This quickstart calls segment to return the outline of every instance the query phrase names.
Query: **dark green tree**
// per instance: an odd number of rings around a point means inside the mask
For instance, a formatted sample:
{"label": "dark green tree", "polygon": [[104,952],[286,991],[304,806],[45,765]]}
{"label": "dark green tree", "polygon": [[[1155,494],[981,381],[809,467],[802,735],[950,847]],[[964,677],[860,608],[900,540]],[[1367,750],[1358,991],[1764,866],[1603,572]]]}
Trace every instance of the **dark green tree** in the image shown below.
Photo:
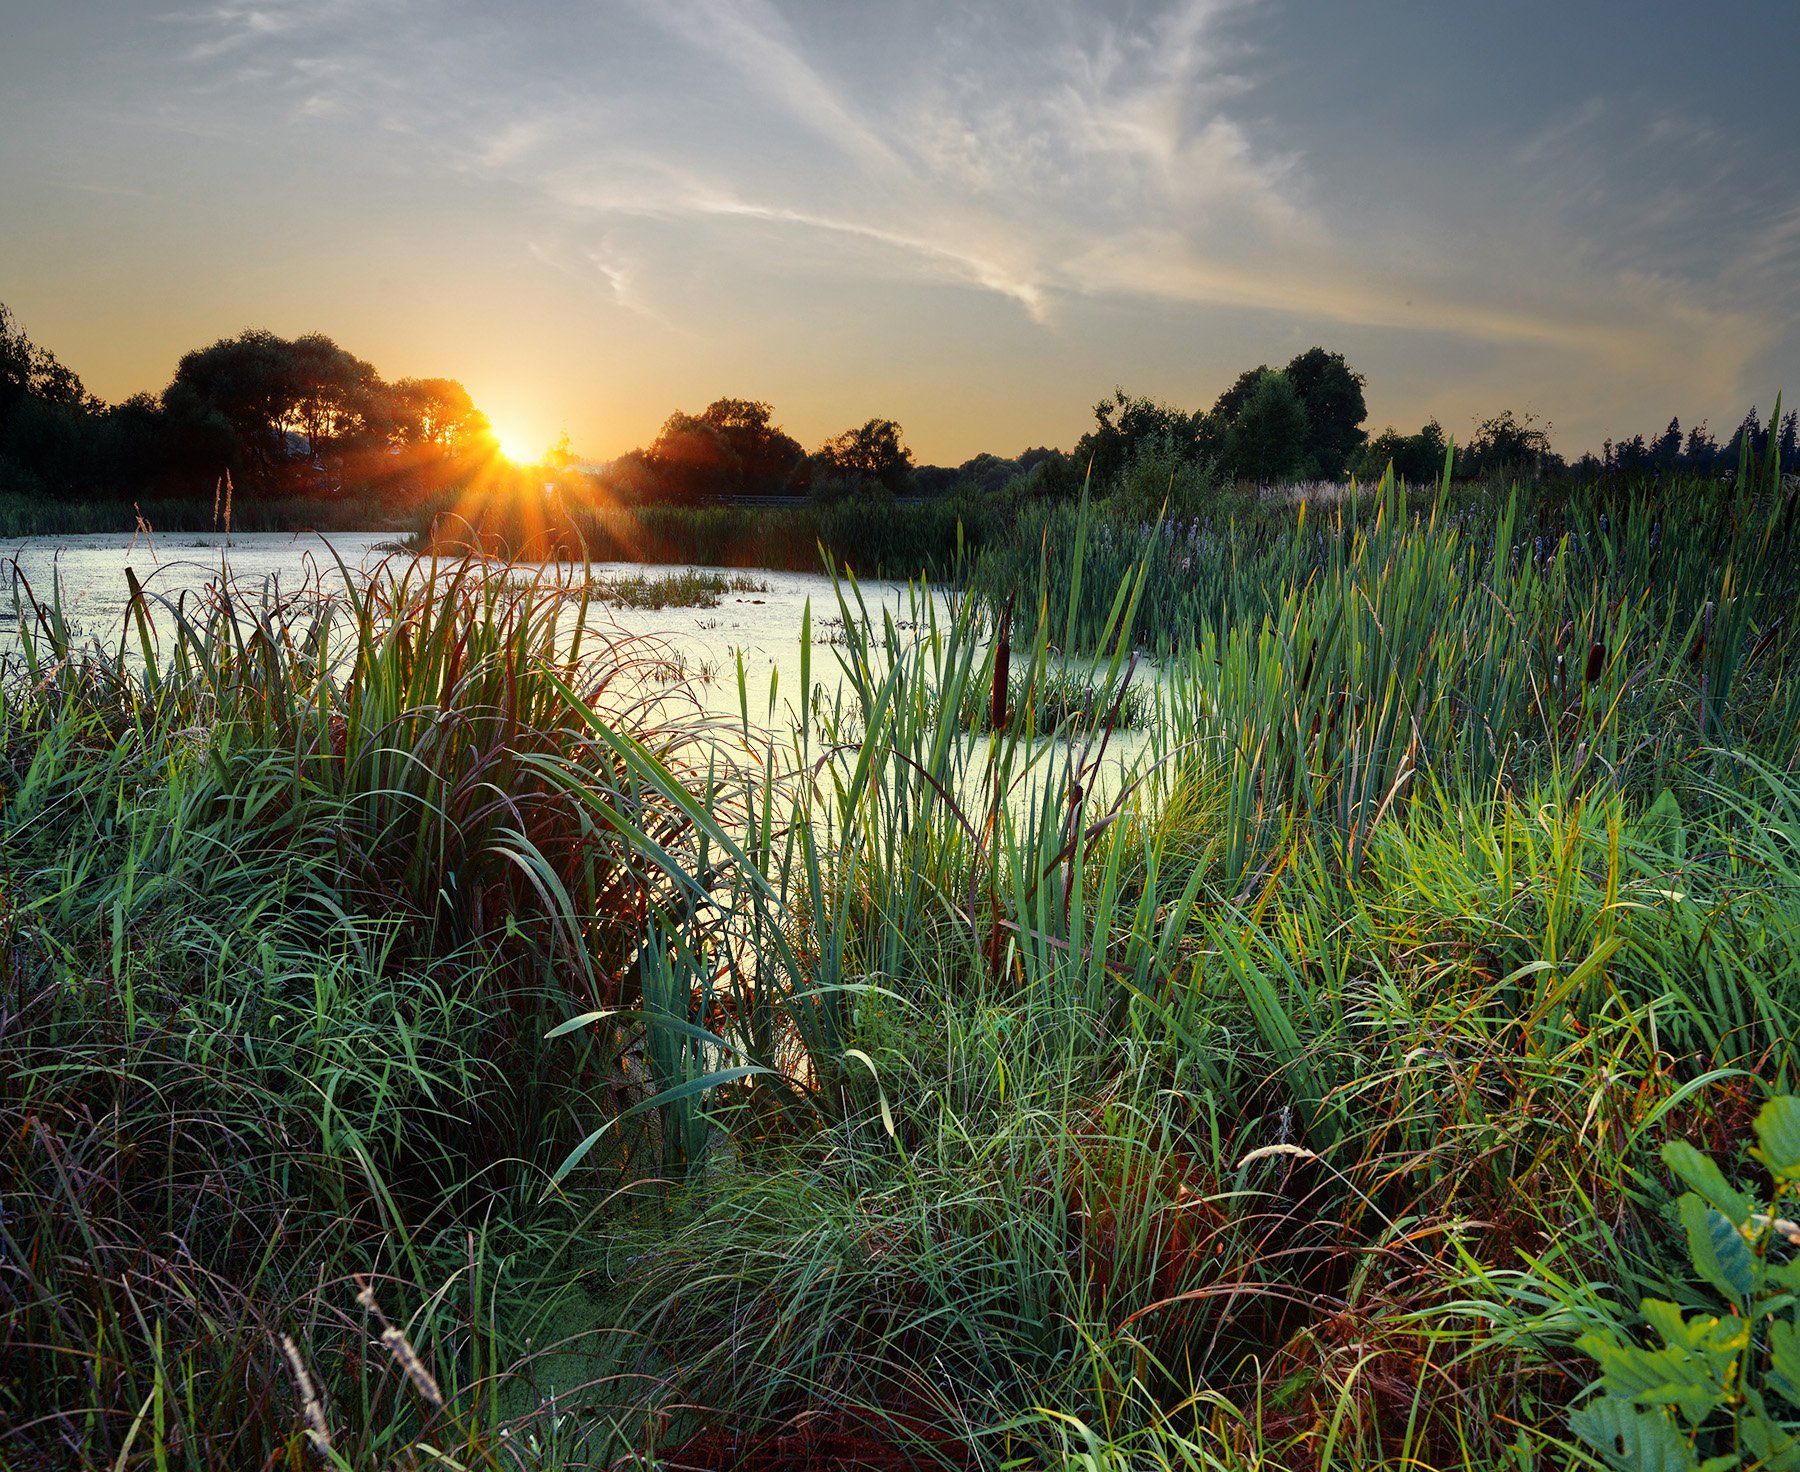
{"label": "dark green tree", "polygon": [[1378,480],[1391,464],[1396,478],[1411,484],[1428,484],[1442,477],[1448,446],[1442,427],[1434,417],[1415,434],[1405,436],[1390,426],[1361,446],[1349,466],[1360,481],[1369,482]]}
{"label": "dark green tree", "polygon": [[1295,388],[1283,372],[1264,369],[1232,418],[1226,434],[1226,460],[1233,476],[1263,484],[1270,484],[1302,474],[1308,465],[1307,439],[1308,423],[1306,411]]}
{"label": "dark green tree", "polygon": [[1344,355],[1316,346],[1290,360],[1284,371],[1306,411],[1308,423],[1307,453],[1311,462],[1310,473],[1333,479],[1342,477],[1368,435],[1362,426],[1368,415],[1363,392],[1365,379],[1348,366]]}
{"label": "dark green tree", "polygon": [[1085,473],[1095,494],[1110,492],[1124,468],[1140,450],[1153,444],[1169,446],[1184,460],[1197,461],[1205,458],[1200,431],[1202,417],[1146,397],[1129,397],[1121,387],[1116,387],[1112,396],[1094,405],[1095,425],[1078,441],[1072,458]]}
{"label": "dark green tree", "polygon": [[[1518,479],[1536,479],[1560,468],[1560,460],[1551,449],[1549,439],[1551,424],[1529,411],[1522,414],[1508,409],[1479,422],[1464,457],[1466,474]],[[1631,456],[1648,462],[1649,451],[1640,434],[1630,445]],[[1618,447],[1621,460],[1625,458],[1627,446]]]}
{"label": "dark green tree", "polygon": [[872,418],[862,425],[848,430],[827,441],[815,455],[814,486],[828,496],[879,488],[895,495],[909,488],[914,458],[904,443],[902,428],[892,419]]}

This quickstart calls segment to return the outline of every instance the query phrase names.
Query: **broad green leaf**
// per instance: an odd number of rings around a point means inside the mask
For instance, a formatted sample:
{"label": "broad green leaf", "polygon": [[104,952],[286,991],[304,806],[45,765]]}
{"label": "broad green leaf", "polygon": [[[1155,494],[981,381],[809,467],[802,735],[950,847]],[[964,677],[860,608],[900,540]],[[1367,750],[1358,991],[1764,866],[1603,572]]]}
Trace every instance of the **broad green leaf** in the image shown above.
{"label": "broad green leaf", "polygon": [[1578,1436],[1622,1472],[1700,1472],[1696,1454],[1671,1417],[1660,1409],[1640,1410],[1618,1396],[1604,1395],[1571,1412],[1568,1422]]}
{"label": "broad green leaf", "polygon": [[1757,1286],[1757,1265],[1748,1245],[1727,1217],[1710,1206],[1697,1194],[1687,1192],[1679,1200],[1680,1214],[1687,1236],[1691,1259],[1697,1272],[1728,1298],[1738,1301],[1748,1298]]}
{"label": "broad green leaf", "polygon": [[1662,1161],[1687,1186],[1728,1217],[1735,1226],[1742,1226],[1752,1214],[1753,1204],[1729,1183],[1714,1160],[1685,1141],[1672,1141],[1664,1145],[1661,1154]]}
{"label": "broad green leaf", "polygon": [[1751,1454],[1758,1472],[1796,1472],[1800,1467],[1800,1442],[1770,1414],[1762,1397],[1754,1387],[1745,1387],[1747,1413],[1739,1418],[1739,1432],[1743,1445]]}
{"label": "broad green leaf", "polygon": [[1769,1324],[1767,1333],[1770,1352],[1768,1383],[1793,1406],[1800,1407],[1800,1334],[1792,1319],[1776,1319]]}
{"label": "broad green leaf", "polygon": [[1783,1096],[1769,1100],[1759,1113],[1753,1126],[1761,1148],[1753,1152],[1780,1182],[1800,1181],[1800,1098]]}

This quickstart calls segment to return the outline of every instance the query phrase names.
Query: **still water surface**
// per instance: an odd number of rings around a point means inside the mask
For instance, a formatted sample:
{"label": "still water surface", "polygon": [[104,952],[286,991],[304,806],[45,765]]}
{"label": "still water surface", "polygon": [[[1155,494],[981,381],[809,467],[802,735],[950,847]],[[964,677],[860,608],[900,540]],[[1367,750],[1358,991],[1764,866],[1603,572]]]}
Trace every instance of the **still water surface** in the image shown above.
{"label": "still water surface", "polygon": [[[197,593],[226,573],[238,587],[252,594],[264,585],[290,592],[321,581],[329,588],[341,578],[336,561],[365,577],[390,560],[410,560],[392,549],[392,533],[237,534],[231,538],[194,533],[145,538],[108,534],[29,539],[0,548],[0,582],[9,593],[15,565],[42,603],[58,588],[68,618],[84,635],[109,639],[118,636],[129,604],[128,567],[150,593],[172,601],[184,592]],[[825,645],[838,613],[838,594],[828,576],[752,570],[741,575],[766,586],[766,591],[724,593],[716,607],[596,608],[592,621],[601,628],[651,639],[681,662],[703,704],[722,715],[740,711],[737,665],[741,655],[753,719],[767,710],[771,679],[778,681],[777,708],[791,716],[800,701],[800,635],[809,599],[815,632],[811,679],[830,688],[840,678],[836,659]],[[872,616],[886,606],[903,618],[910,604],[905,583],[875,581],[859,585]],[[598,562],[590,567],[595,578],[667,575],[683,568]],[[0,597],[6,625],[13,619],[11,597]]]}

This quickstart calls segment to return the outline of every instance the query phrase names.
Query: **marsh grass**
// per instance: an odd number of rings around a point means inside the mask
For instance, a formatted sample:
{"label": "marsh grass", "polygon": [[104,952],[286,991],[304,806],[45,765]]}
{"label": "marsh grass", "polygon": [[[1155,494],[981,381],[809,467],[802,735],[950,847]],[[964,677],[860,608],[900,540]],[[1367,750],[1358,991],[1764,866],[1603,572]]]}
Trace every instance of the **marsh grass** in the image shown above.
{"label": "marsh grass", "polygon": [[614,575],[593,580],[588,595],[597,603],[640,609],[661,609],[671,607],[717,608],[726,595],[768,593],[769,585],[766,581],[740,574],[730,575],[691,569],[657,575]]}
{"label": "marsh grass", "polygon": [[[134,610],[121,639],[83,644],[36,589],[0,703],[4,994],[0,1137],[25,1204],[4,1219],[8,1449],[112,1465],[867,1467],[1493,1468],[1567,1463],[1581,1302],[1684,1292],[1658,1147],[1672,1137],[1724,1152],[1800,1058],[1800,708],[1795,695],[1793,503],[1770,465],[1704,505],[1679,486],[1634,508],[1468,507],[1391,487],[1198,534],[1074,513],[1001,550],[967,590],[872,607],[852,577],[801,631],[802,720],[784,726],[740,678],[740,719],[708,722],[633,668],[642,651],[591,632],[584,578],[425,560],[274,603],[221,589],[195,607]],[[1122,757],[1115,721],[1065,717],[1128,707],[1141,741]],[[1136,651],[1167,646],[1153,685]]]}

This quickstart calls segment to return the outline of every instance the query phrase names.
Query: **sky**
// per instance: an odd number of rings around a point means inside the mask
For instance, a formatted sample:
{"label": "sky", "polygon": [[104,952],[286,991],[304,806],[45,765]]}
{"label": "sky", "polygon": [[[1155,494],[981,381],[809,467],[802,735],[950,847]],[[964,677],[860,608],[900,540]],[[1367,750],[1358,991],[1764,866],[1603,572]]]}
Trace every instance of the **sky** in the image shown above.
{"label": "sky", "polygon": [[922,462],[1072,443],[1113,385],[1204,408],[1242,369],[1324,343],[1366,375],[1371,430],[1438,418],[1458,439],[1500,407],[1537,412],[1569,454],[1680,417],[1728,430],[1750,405],[1800,397],[1800,160],[1791,101],[1800,41],[1795,0],[1521,0],[1482,5],[1421,0],[291,0],[0,0],[0,301],[106,398],[164,387],[182,351],[249,327],[326,332],[386,374],[460,377],[510,441],[546,444],[566,429],[579,453],[600,459],[648,441],[669,412],[728,396],[764,399],[807,445],[876,414],[898,419]]}

